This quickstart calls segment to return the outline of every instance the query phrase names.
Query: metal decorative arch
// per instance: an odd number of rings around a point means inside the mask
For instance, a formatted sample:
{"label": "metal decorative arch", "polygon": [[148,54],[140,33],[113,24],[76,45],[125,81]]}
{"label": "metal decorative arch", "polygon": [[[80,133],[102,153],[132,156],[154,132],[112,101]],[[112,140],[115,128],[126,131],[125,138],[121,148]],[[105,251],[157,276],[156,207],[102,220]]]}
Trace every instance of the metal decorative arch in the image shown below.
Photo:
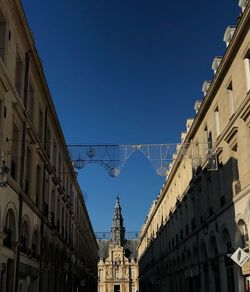
{"label": "metal decorative arch", "polygon": [[82,169],[88,164],[93,163],[102,165],[107,171],[111,177],[115,177],[119,175],[125,163],[135,151],[139,151],[148,159],[158,175],[161,176],[165,176],[170,164],[173,160],[186,158],[191,159],[193,164],[197,163],[197,159],[201,161],[208,158],[208,170],[217,170],[217,161],[216,157],[211,150],[207,151],[207,155],[204,157],[197,157],[192,144],[179,144],[171,143],[169,144],[129,144],[125,145],[111,144],[74,144],[68,145],[69,152],[73,165],[75,169]]}

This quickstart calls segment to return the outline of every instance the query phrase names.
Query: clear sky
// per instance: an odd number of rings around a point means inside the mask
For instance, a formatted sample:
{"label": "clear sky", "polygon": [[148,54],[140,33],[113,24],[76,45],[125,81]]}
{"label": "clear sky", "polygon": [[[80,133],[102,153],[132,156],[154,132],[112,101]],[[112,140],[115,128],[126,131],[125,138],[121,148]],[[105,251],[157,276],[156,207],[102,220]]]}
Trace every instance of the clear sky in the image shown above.
{"label": "clear sky", "polygon": [[[163,0],[47,0],[40,1],[22,0],[25,10],[45,72],[48,83],[66,139],[67,143],[109,143],[122,144],[167,143],[179,142],[181,132],[185,130],[186,119],[194,116],[194,101],[202,98],[201,88],[203,81],[212,78],[211,64],[214,56],[224,55],[225,47],[223,37],[226,26],[235,24],[240,11],[237,0],[181,0],[177,1]],[[140,229],[153,199],[156,197],[165,179],[157,176],[149,163],[140,153],[136,153],[129,159],[118,178],[110,178],[103,167],[96,165],[90,165],[80,171],[78,176],[80,184],[86,195],[86,202],[90,217],[95,231],[110,231],[116,194],[120,196],[125,226],[128,231],[135,231]]]}

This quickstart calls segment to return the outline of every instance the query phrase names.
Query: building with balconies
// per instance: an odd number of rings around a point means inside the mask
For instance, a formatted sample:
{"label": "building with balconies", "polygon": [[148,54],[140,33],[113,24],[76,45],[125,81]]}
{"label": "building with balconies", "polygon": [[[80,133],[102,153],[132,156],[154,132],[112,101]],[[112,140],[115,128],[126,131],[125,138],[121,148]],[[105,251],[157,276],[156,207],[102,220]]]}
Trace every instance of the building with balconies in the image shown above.
{"label": "building with balconies", "polygon": [[93,291],[97,289],[97,273],[98,247],[83,197],[66,145],[64,137],[46,81],[41,63],[20,0],[5,0],[0,2],[0,199],[0,291]]}
{"label": "building with balconies", "polygon": [[224,56],[215,58],[211,65],[215,75],[211,81],[205,81],[202,87],[204,97],[195,104],[196,115],[192,121],[188,119],[186,132],[181,136],[181,144],[170,166],[163,188],[153,203],[150,210],[145,223],[141,229],[138,247],[139,277],[140,292],[169,291],[186,291],[190,292],[227,291],[234,292],[250,291],[250,265],[249,261],[241,267],[234,263],[230,257],[235,250],[239,247],[249,253],[250,207],[250,25],[250,1],[238,1],[242,10],[236,26],[229,26],[226,30],[224,37],[226,48]]}

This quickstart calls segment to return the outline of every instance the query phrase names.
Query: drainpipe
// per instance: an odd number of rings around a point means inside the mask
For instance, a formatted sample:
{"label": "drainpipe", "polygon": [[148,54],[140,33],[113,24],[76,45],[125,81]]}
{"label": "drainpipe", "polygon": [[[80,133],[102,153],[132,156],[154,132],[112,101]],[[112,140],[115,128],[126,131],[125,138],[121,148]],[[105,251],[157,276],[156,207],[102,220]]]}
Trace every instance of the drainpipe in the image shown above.
{"label": "drainpipe", "polygon": [[[25,165],[26,143],[26,139],[27,133],[26,128],[27,106],[28,97],[29,75],[29,69],[30,57],[31,51],[30,50],[26,52],[25,57],[25,64],[24,87],[24,120],[22,126],[22,131],[21,150],[21,154],[20,177],[20,190],[18,196],[19,196],[19,200],[18,231],[18,238],[15,249],[14,267],[13,290],[15,292],[19,291],[18,290],[19,269],[20,255],[21,232],[22,219],[23,201],[23,197],[25,185],[24,181],[25,175]],[[18,143],[18,141],[14,141],[14,143]]]}

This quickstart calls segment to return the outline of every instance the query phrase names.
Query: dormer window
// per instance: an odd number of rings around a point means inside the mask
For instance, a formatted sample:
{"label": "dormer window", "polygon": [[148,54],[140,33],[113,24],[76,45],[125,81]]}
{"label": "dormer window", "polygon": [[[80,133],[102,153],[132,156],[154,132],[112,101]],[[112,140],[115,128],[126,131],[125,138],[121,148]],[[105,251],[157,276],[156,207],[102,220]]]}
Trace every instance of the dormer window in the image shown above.
{"label": "dormer window", "polygon": [[245,9],[249,1],[250,0],[239,0],[239,5],[238,3],[239,7],[241,7],[243,13]]}
{"label": "dormer window", "polygon": [[188,132],[193,122],[193,119],[187,119],[186,124],[186,132]]}
{"label": "dormer window", "polygon": [[212,69],[214,73],[215,75],[217,71],[219,66],[222,59],[222,57],[220,57],[216,56],[213,61],[212,64]]}
{"label": "dormer window", "polygon": [[195,102],[194,109],[196,113],[197,114],[202,103],[202,100],[198,100]]}
{"label": "dormer window", "polygon": [[235,27],[233,26],[229,26],[225,29],[227,30],[225,31],[223,40],[226,44],[226,46],[227,48],[233,36],[235,29]]}
{"label": "dormer window", "polygon": [[204,81],[202,88],[202,91],[204,95],[205,97],[207,93],[210,85],[212,83],[209,81]]}

